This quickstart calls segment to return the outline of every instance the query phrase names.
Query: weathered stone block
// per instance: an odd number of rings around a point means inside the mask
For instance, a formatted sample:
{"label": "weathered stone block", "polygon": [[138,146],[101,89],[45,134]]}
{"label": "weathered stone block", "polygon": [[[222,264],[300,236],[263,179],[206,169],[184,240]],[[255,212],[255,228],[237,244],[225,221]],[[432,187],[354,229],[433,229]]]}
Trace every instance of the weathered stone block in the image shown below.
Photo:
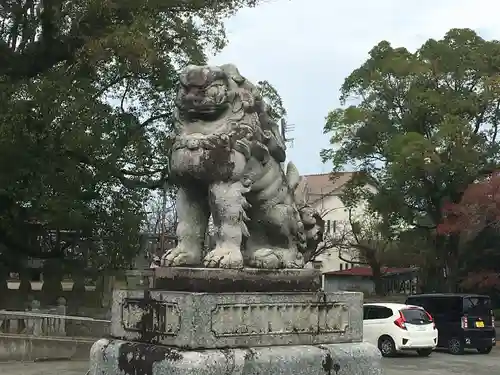
{"label": "weathered stone block", "polygon": [[92,346],[90,357],[90,370],[89,375],[137,375],[168,375],[172,374],[181,375],[185,374],[196,375],[274,375],[278,374],[283,375],[382,375],[379,350],[367,343],[354,343],[299,346],[280,346],[232,349],[218,349],[199,351],[192,351],[182,350],[156,345],[101,339]]}
{"label": "weathered stone block", "polygon": [[324,293],[320,292],[274,293],[241,293],[237,294],[152,291],[147,292],[139,291],[115,290],[113,300],[111,333],[112,337],[133,341],[155,343],[183,348],[198,349],[284,345],[307,345],[331,343],[357,342],[362,340],[362,294],[353,292]]}
{"label": "weathered stone block", "polygon": [[280,269],[274,270],[249,268],[237,269],[224,269],[177,267],[159,267],[154,270],[154,284],[153,289],[160,290],[192,292],[223,293],[260,292],[264,293],[275,292],[315,292],[321,290],[321,271],[313,269]]}

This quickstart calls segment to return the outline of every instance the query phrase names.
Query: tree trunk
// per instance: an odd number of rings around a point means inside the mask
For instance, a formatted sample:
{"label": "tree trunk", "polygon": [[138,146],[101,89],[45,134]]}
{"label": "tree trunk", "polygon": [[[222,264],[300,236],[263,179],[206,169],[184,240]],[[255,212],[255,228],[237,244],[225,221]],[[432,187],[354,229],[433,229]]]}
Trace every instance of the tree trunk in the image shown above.
{"label": "tree trunk", "polygon": [[0,265],[0,308],[5,308],[5,304],[6,304],[10,296],[8,285],[9,274],[8,269]]}
{"label": "tree trunk", "polygon": [[63,295],[62,282],[63,277],[61,268],[61,264],[56,260],[47,260],[44,265],[43,270],[43,275],[44,279],[42,287],[42,299],[45,304],[51,305],[55,305],[58,298]]}
{"label": "tree trunk", "polygon": [[[441,268],[434,265],[426,265],[421,268],[420,272],[421,276],[419,278],[419,287],[420,285],[419,293],[431,293],[435,292],[440,291],[439,286],[445,284],[442,276],[442,272]],[[441,278],[439,276],[441,272]]]}
{"label": "tree trunk", "polygon": [[446,292],[453,293],[457,292],[459,289],[458,284],[459,282],[458,277],[458,273],[457,260],[452,257],[450,257],[446,263],[445,267],[446,271],[446,278],[445,282],[446,288]]}
{"label": "tree trunk", "polygon": [[372,280],[374,284],[375,293],[377,296],[381,296],[385,295],[384,285],[382,276],[383,276],[380,262],[376,258],[374,253],[365,257],[371,269],[372,273]]}
{"label": "tree trunk", "polygon": [[380,266],[375,266],[377,267],[372,267],[372,279],[374,283],[375,290],[375,294],[378,296],[383,296],[385,293],[381,270]]}
{"label": "tree trunk", "polygon": [[459,235],[451,235],[445,243],[444,250],[444,255],[443,259],[444,267],[446,271],[446,291],[452,293],[458,291],[458,279],[460,254],[459,250],[460,242]]}

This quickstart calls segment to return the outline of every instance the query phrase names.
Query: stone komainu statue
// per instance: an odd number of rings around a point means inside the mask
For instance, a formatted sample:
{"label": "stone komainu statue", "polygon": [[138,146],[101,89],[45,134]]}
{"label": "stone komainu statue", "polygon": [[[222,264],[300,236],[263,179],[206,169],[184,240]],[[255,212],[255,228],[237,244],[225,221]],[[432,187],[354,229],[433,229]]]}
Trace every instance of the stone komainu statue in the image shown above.
{"label": "stone komainu statue", "polygon": [[[259,268],[301,268],[307,260],[307,254],[314,250],[322,238],[323,222],[319,214],[310,207],[297,204],[296,191],[300,181],[299,173],[293,163],[288,163],[285,173],[282,164],[286,158],[284,141],[276,123],[269,118],[266,106],[256,87],[244,78],[232,64],[218,67],[200,66],[188,66],[180,76],[180,86],[176,102],[176,135],[171,158],[171,177],[178,186],[177,206],[179,223],[177,228],[178,246],[166,252],[162,259],[163,266],[194,266],[203,264],[207,267],[240,268],[244,266]],[[210,213],[216,228],[216,247],[202,259],[202,248]]]}

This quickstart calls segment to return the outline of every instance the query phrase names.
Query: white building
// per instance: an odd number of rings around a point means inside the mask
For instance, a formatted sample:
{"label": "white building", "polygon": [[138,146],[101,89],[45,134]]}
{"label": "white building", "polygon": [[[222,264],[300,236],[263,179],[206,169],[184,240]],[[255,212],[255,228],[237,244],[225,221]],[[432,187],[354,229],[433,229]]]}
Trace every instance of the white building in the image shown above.
{"label": "white building", "polygon": [[[325,243],[331,242],[340,236],[345,236],[347,231],[351,230],[349,223],[349,212],[345,207],[340,198],[342,189],[349,180],[353,177],[355,172],[343,172],[332,175],[332,173],[308,175],[304,175],[298,189],[302,192],[305,203],[315,208],[322,216],[325,221],[325,236],[327,240]],[[342,252],[341,257],[337,248],[327,248],[316,258],[314,263],[310,265],[320,269],[325,272],[343,270],[357,266],[342,259],[353,260],[358,259],[356,251],[352,250]],[[351,214],[357,216],[363,213],[363,207],[361,206]]]}

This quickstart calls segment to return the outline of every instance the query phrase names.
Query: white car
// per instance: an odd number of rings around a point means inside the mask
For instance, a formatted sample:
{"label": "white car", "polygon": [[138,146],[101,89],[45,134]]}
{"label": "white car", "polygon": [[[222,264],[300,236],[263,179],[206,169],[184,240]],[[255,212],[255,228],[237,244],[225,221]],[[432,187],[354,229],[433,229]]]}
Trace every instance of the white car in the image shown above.
{"label": "white car", "polygon": [[438,331],[430,314],[421,307],[417,306],[393,303],[368,303],[363,305],[363,334],[364,340],[377,346],[384,357],[391,356],[399,351],[408,350],[416,350],[420,356],[429,356],[437,345],[438,337]]}

